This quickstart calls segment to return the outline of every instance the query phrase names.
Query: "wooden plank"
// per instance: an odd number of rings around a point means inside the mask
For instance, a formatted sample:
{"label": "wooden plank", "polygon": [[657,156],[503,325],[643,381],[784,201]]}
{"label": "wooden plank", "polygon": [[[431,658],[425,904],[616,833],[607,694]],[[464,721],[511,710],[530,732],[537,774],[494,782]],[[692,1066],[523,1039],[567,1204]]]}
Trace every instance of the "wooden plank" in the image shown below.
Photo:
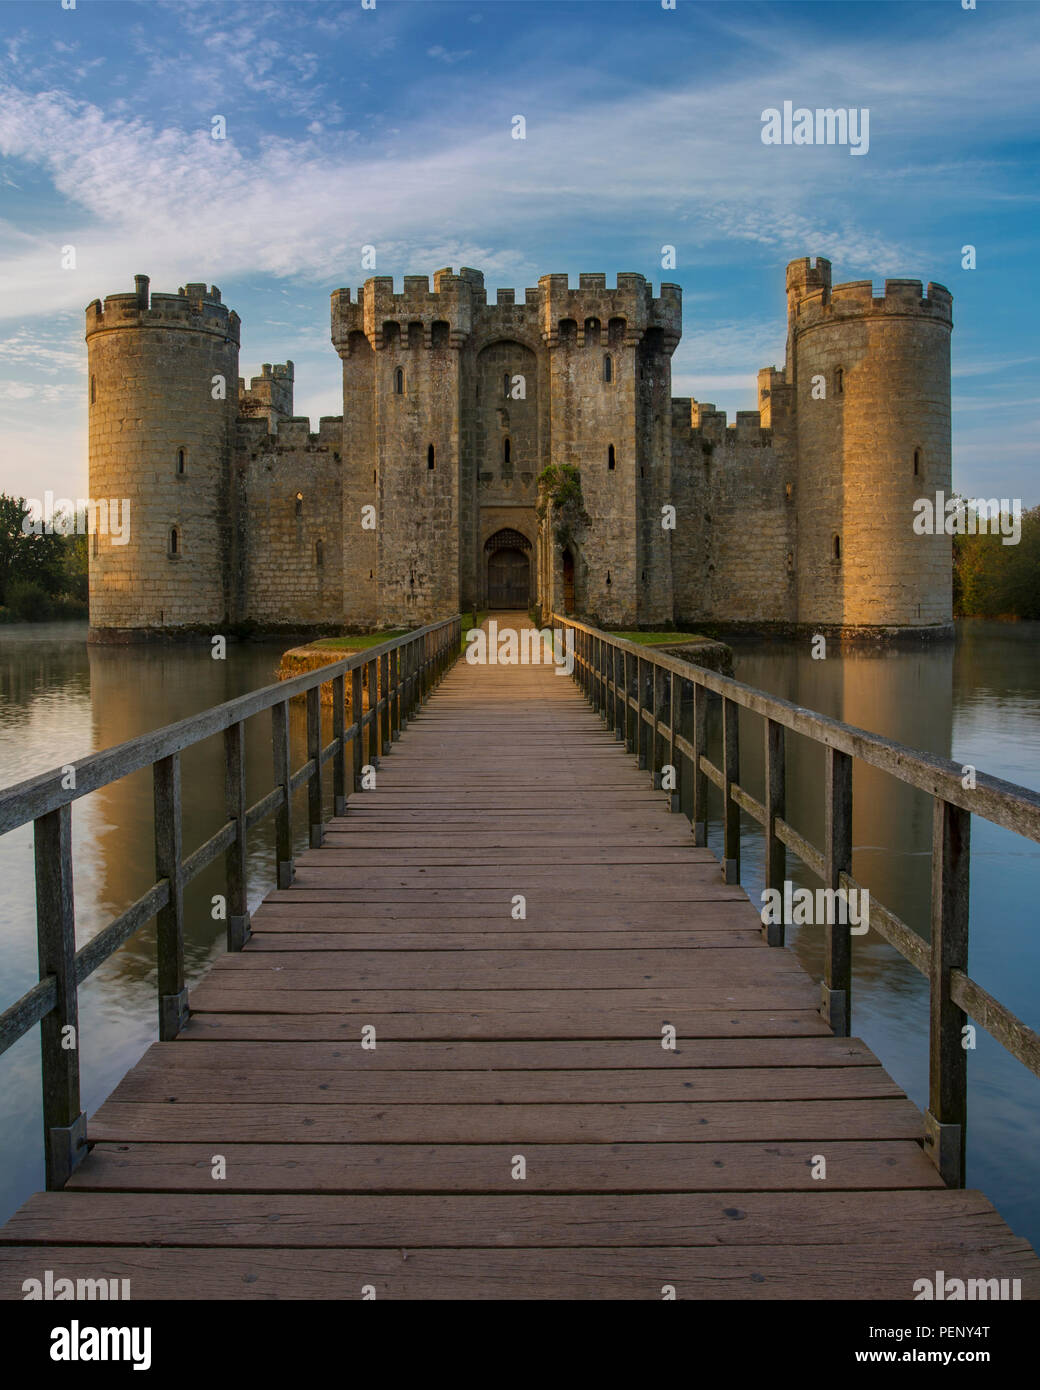
{"label": "wooden plank", "polygon": [[[373,1026],[379,1039],[554,1038],[598,1039],[661,1037],[662,1012],[638,1008],[571,1011],[561,1016],[544,1011],[492,1012],[385,1013],[377,1011],[357,1012],[353,1005],[336,1013],[194,1012],[178,1040],[208,1038],[293,1040],[356,1039],[363,1025]],[[668,1019],[680,1037],[749,1037],[831,1036],[814,1007],[800,1010],[691,1010],[683,1008],[668,1013]]]}
{"label": "wooden plank", "polygon": [[[515,1191],[517,1157],[525,1163],[524,1192],[687,1192],[814,1191],[822,1182],[812,1175],[821,1158],[826,1161],[826,1190],[943,1188],[942,1179],[914,1141],[875,1141],[828,1141],[814,1143],[666,1143],[441,1145],[421,1144],[221,1144],[220,1192],[456,1192],[487,1193]],[[211,1192],[215,1189],[213,1144],[97,1144],[69,1179],[66,1190]]]}
{"label": "wooden plank", "polygon": [[658,1031],[661,1023],[673,1021],[672,1015],[684,1010],[709,1010],[727,1004],[743,1010],[765,1010],[805,1009],[817,998],[807,979],[792,978],[788,983],[766,987],[705,986],[667,990],[656,989],[512,989],[496,992],[492,990],[413,989],[285,990],[278,987],[226,989],[205,977],[190,995],[192,1010],[255,1013],[333,1013],[351,1009],[355,1012],[440,1012],[454,1014],[461,1010],[495,1015],[499,1007],[508,1013],[554,1011],[553,1026],[563,1026],[563,1015],[572,1010],[659,1010]]}
{"label": "wooden plank", "polygon": [[409,932],[390,930],[377,932],[316,930],[313,922],[293,931],[268,930],[255,934],[249,950],[260,953],[281,952],[405,951],[428,950],[478,952],[491,949],[558,951],[617,949],[622,946],[640,950],[668,948],[676,945],[697,950],[707,948],[745,949],[757,947],[759,932],[735,926],[723,929],[691,931],[678,927],[670,932],[584,931],[554,931],[547,923],[542,931],[515,931],[515,924],[500,924],[498,932],[433,931]]}
{"label": "wooden plank", "polygon": [[868,1243],[910,1250],[933,1243],[940,1232],[949,1230],[949,1246],[975,1252],[1006,1241],[1010,1233],[981,1192],[940,1188],[895,1190],[880,1201],[873,1192],[738,1193],[722,1199],[713,1194],[423,1195],[203,1194],[50,1192],[32,1196],[0,1232],[0,1244],[68,1244],[297,1248],[463,1246],[500,1247],[507,1232],[509,1247],[762,1246],[843,1247],[851,1262]]}
{"label": "wooden plank", "polygon": [[660,1031],[642,1041],[564,1041],[550,1040],[470,1042],[460,1041],[380,1041],[376,1032],[373,1046],[362,1046],[361,1024],[352,1040],[335,1042],[275,1042],[193,1041],[191,1045],[154,1043],[141,1060],[152,1068],[252,1069],[263,1065],[278,1070],[319,1070],[353,1068],[369,1070],[554,1070],[617,1069],[878,1066],[878,1060],[861,1040],[831,1037],[783,1039],[732,1038],[711,1040],[676,1038],[674,1049],[662,1047]]}
{"label": "wooden plank", "polygon": [[422,1143],[547,1143],[675,1142],[739,1142],[753,1140],[918,1139],[921,1127],[921,1113],[906,1099],[771,1101],[549,1105],[484,1104],[423,1106],[347,1105],[258,1105],[248,1101],[229,1107],[205,1102],[174,1106],[161,1103],[107,1101],[90,1121],[93,1140],[156,1142],[189,1139],[211,1143]]}
{"label": "wooden plank", "polygon": [[904,1094],[880,1067],[691,1069],[526,1072],[522,1071],[386,1072],[360,1073],[331,1068],[324,1072],[237,1069],[219,1074],[152,1066],[147,1059],[132,1069],[111,1094],[114,1100],[177,1103],[216,1101],[232,1105],[244,1101],[285,1104],[364,1102],[424,1104],[480,1102],[549,1103],[787,1099],[897,1097]]}
{"label": "wooden plank", "polygon": [[[934,1239],[917,1248],[866,1246],[853,1253],[838,1246],[785,1248],[772,1245],[686,1249],[680,1247],[475,1250],[460,1249],[322,1250],[107,1247],[50,1246],[46,1258],[55,1278],[107,1278],[128,1281],[130,1300],[357,1300],[370,1288],[378,1300],[661,1300],[668,1284],[677,1300],[911,1300],[922,1268],[945,1270],[949,1278],[972,1278],[972,1260],[982,1256],[993,1277],[1021,1280],[1022,1299],[1040,1298],[1040,1284],[1027,1243],[1009,1238],[966,1252]],[[22,1298],[25,1277],[44,1277],[39,1247],[0,1247],[0,1298]]]}

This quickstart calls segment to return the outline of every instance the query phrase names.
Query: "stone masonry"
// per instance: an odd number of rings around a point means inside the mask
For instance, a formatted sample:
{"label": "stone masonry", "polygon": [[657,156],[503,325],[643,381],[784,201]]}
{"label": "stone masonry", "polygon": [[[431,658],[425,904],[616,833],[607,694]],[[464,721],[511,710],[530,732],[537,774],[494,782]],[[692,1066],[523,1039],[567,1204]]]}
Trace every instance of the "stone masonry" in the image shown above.
{"label": "stone masonry", "polygon": [[[758,411],[739,413],[733,426],[710,404],[671,396],[671,358],[681,334],[681,290],[664,283],[657,298],[642,275],[582,274],[575,289],[564,275],[547,275],[519,301],[504,289],[490,305],[479,270],[406,276],[400,293],[386,276],[332,294],[332,342],[342,362],[344,413],[321,419],[317,433],[293,413],[294,366],[265,364],[248,385],[238,375],[240,324],[214,287],[191,283],[176,294],[149,294],[149,281],[88,306],[90,496],[130,499],[130,542],[120,547],[100,533],[90,546],[90,637],[108,642],[217,632],[247,624],[271,631],[330,632],[416,625],[474,607],[566,609],[616,628],[705,622],[800,626],[836,632],[947,631],[951,620],[950,538],[913,533],[913,499],[950,489],[950,293],[940,285],[890,279],[879,296],[869,281],[832,286],[829,261],[796,260],[787,267],[788,343],[785,365],[758,373]],[[564,529],[551,505],[539,507],[539,477],[551,463],[578,470],[585,519]]]}

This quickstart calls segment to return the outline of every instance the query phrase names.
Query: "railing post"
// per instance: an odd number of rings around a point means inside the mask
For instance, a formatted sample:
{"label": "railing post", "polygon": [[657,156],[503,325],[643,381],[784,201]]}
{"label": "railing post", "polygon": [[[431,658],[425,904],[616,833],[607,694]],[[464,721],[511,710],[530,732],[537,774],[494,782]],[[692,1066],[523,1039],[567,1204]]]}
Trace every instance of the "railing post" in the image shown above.
{"label": "railing post", "polygon": [[627,704],[625,700],[627,689],[625,682],[625,655],[618,647],[613,647],[613,666],[614,696],[613,719],[615,738],[617,742],[624,742],[626,737],[627,719]]}
{"label": "railing post", "polygon": [[401,662],[398,669],[401,685],[398,712],[398,732],[406,730],[411,711],[411,697],[410,693],[412,645],[409,641],[400,651]]}
{"label": "railing post", "polygon": [[55,977],[56,1006],[40,1020],[41,1060],[46,1178],[47,1190],[60,1190],[87,1153],[86,1118],[80,1107],[79,1036],[71,832],[71,806],[68,802],[34,821],[34,836],[39,978]]}
{"label": "railing post", "polygon": [[691,825],[695,846],[702,847],[707,845],[708,806],[707,801],[707,777],[701,766],[700,759],[707,754],[707,718],[709,691],[694,679],[693,686],[693,719],[692,742],[694,752],[691,813]]}
{"label": "railing post", "polygon": [[637,656],[635,660],[637,693],[635,753],[637,758],[637,767],[641,770],[645,770],[647,766],[646,733],[646,724],[643,716],[646,698],[646,682],[645,662],[642,656]]}
{"label": "railing post", "polygon": [[[786,875],[786,847],[776,833],[776,820],[786,816],[785,767],[785,730],[783,725],[771,719],[765,719],[765,809],[766,813],[765,834],[765,888],[779,891],[783,902],[783,886]],[[785,941],[785,922],[763,925],[763,936],[769,946],[783,946]]]}
{"label": "railing post", "polygon": [[967,1053],[962,1042],[966,1015],[950,998],[951,971],[968,971],[969,911],[970,813],[939,798],[934,801],[931,900],[930,1036],[929,1057],[929,1103],[925,1118],[924,1150],[950,1187],[964,1187],[967,1107]]}
{"label": "railing post", "polygon": [[347,798],[345,768],[345,676],[341,673],[332,679],[333,706],[333,731],[336,747],[333,759],[333,809],[335,817],[343,816],[346,812]]}
{"label": "railing post", "polygon": [[380,750],[383,755],[390,753],[392,746],[391,719],[391,703],[389,673],[389,653],[384,653],[379,659],[379,686],[380,698],[384,707],[378,719],[378,723],[380,731]]}
{"label": "railing post", "polygon": [[389,652],[389,681],[388,694],[390,718],[390,737],[392,741],[397,741],[400,737],[401,709],[400,674],[401,667],[399,647]]}
{"label": "railing post", "polygon": [[668,763],[672,770],[672,785],[669,796],[669,809],[673,814],[681,810],[681,794],[679,774],[679,756],[676,739],[680,712],[681,690],[681,678],[673,672],[668,672],[668,726],[669,730],[668,749]]}
{"label": "railing post", "polygon": [[323,784],[321,756],[322,752],[320,686],[315,685],[306,691],[307,758],[315,764],[308,782],[308,800],[309,844],[311,848],[319,848],[323,842]]}
{"label": "railing post", "polygon": [[276,838],[277,888],[286,889],[291,885],[294,875],[292,813],[290,718],[288,701],[282,701],[272,706],[272,739],[274,774],[274,784],[283,787],[284,796],[277,808],[275,818]]}
{"label": "railing post", "polygon": [[225,803],[226,819],[235,821],[235,839],[225,852],[225,869],[228,892],[226,929],[228,952],[240,951],[250,936],[250,921],[247,891],[247,838],[244,749],[244,723],[239,721],[224,730],[225,770]]}
{"label": "railing post", "polygon": [[360,664],[351,671],[352,722],[355,730],[352,741],[353,792],[362,791],[363,750],[362,746],[364,726],[363,722],[364,706],[363,672]]}
{"label": "railing post", "polygon": [[[825,888],[839,889],[841,873],[852,874],[852,757],[829,746],[826,752],[825,824]],[[851,936],[847,915],[834,910],[833,917],[846,916],[846,922],[832,921],[825,925],[824,977],[821,989],[821,1015],[837,1036],[849,1036],[851,1031]]]}
{"label": "railing post", "polygon": [[661,742],[659,725],[663,712],[663,674],[655,662],[650,662],[648,680],[651,697],[651,713],[653,721],[650,726],[648,744],[648,763],[651,776],[651,787],[655,790],[661,790],[663,757],[661,755]]}
{"label": "railing post", "polygon": [[740,830],[739,807],[732,795],[733,786],[739,783],[739,706],[733,701],[723,698],[723,796],[724,858],[723,869],[725,882],[732,885],[740,883]]}
{"label": "railing post", "polygon": [[378,768],[380,762],[378,692],[377,660],[373,659],[367,663],[368,709],[368,721],[367,762],[374,768]]}
{"label": "railing post", "polygon": [[181,799],[180,753],[174,753],[153,763],[153,788],[156,878],[168,880],[170,899],[157,915],[157,965],[160,1041],[174,1040],[187,1021],[189,1013],[184,971]]}

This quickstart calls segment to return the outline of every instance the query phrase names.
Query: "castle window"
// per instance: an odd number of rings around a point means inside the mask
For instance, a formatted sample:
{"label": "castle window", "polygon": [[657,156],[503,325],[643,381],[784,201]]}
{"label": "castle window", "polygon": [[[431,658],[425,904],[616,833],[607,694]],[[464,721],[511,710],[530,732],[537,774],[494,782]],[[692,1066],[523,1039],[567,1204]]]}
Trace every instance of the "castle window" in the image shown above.
{"label": "castle window", "polygon": [[841,550],[841,538],[839,534],[835,532],[833,539],[832,552],[832,556],[835,562],[840,562],[842,557]]}
{"label": "castle window", "polygon": [[627,329],[627,324],[625,319],[621,317],[616,317],[609,320],[608,327],[608,345],[613,348],[620,348],[623,344]]}
{"label": "castle window", "polygon": [[432,443],[428,446],[427,455],[427,469],[432,471],[435,467],[435,448]]}
{"label": "castle window", "polygon": [[608,448],[608,470],[614,470],[616,466],[616,459],[615,446],[611,443]]}
{"label": "castle window", "polygon": [[180,539],[179,528],[174,527],[169,531],[168,546],[168,554],[171,558],[177,556],[181,553],[180,548]]}
{"label": "castle window", "polygon": [[567,318],[560,321],[558,326],[559,332],[559,340],[561,345],[569,347],[576,346],[577,340],[577,323],[574,319]]}
{"label": "castle window", "polygon": [[324,564],[324,542],[320,539],[316,541],[315,551],[316,567],[321,568]]}
{"label": "castle window", "polygon": [[504,440],[503,449],[503,464],[510,464],[511,460],[511,445],[510,440],[508,437]]}
{"label": "castle window", "polygon": [[297,492],[295,500],[295,516],[298,518],[302,517],[303,507],[303,496],[302,492]]}
{"label": "castle window", "polygon": [[96,387],[96,377],[91,374],[90,383],[90,403],[94,404],[97,398]]}
{"label": "castle window", "polygon": [[915,449],[913,456],[913,470],[914,476],[919,476],[921,467],[921,449]]}
{"label": "castle window", "polygon": [[431,346],[434,348],[443,348],[449,346],[450,325],[447,321],[435,321],[431,326]]}
{"label": "castle window", "polygon": [[394,378],[394,390],[395,394],[404,395],[404,373],[402,368],[398,367],[395,371]]}
{"label": "castle window", "polygon": [[400,345],[401,336],[400,325],[395,321],[386,321],[383,325],[383,344],[385,348],[394,349]]}
{"label": "castle window", "polygon": [[610,383],[613,379],[613,365],[611,355],[605,354],[603,360],[603,382]]}
{"label": "castle window", "polygon": [[408,346],[410,350],[422,349],[424,342],[424,330],[421,322],[410,322],[408,326]]}
{"label": "castle window", "polygon": [[506,399],[510,399],[511,389],[511,379],[510,375],[507,371],[503,376],[503,394]]}
{"label": "castle window", "polygon": [[586,346],[593,347],[598,347],[600,344],[601,328],[599,318],[592,317],[585,320],[584,331]]}
{"label": "castle window", "polygon": [[185,472],[185,463],[186,461],[185,450],[182,448],[177,450],[176,470],[178,475],[183,475]]}
{"label": "castle window", "polygon": [[844,372],[843,368],[839,367],[835,369],[835,393],[839,395],[843,394],[844,384]]}

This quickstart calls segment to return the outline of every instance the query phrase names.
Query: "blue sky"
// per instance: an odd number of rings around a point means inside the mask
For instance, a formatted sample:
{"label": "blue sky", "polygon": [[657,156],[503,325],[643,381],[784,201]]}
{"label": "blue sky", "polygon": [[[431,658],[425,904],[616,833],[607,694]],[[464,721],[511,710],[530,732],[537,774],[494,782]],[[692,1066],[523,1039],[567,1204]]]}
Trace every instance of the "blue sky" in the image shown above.
{"label": "blue sky", "polygon": [[[297,414],[340,414],[339,363],[329,343],[329,292],[364,282],[360,248],[376,247],[377,273],[396,277],[466,264],[485,270],[487,286],[525,288],[547,272],[634,271],[684,287],[684,335],[673,361],[674,390],[732,411],[755,408],[755,371],[784,359],[784,264],[801,254],[831,257],[836,281],[905,276],[944,283],[954,294],[954,483],[967,494],[1040,500],[1037,464],[1038,171],[1040,12],[1032,0],[906,3],[677,3],[673,12],[653,0],[378,0],[370,11],[357,0],[77,0],[73,11],[54,0],[0,3],[0,491],[86,495],[84,306],[96,297],[131,289],[137,271],[164,292],[194,280],[217,284],[243,320],[242,375],[251,376],[263,361],[296,361]],[[796,105],[870,108],[870,151],[860,158],[841,147],[765,147],[760,113],[787,100]],[[978,269],[961,269],[961,246],[977,246]],[[676,246],[677,268],[661,271],[662,245]],[[511,139],[513,115],[526,116],[527,140]],[[226,117],[227,140],[211,139],[212,116]],[[61,268],[62,246],[76,247],[76,269]]]}

